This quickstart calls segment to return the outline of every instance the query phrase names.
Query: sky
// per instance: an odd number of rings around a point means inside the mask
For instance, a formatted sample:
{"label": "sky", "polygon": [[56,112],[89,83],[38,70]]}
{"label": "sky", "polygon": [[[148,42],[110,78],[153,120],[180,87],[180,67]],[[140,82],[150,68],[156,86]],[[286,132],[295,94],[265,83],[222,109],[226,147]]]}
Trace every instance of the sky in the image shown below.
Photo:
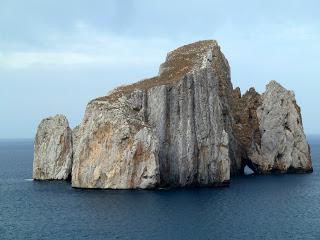
{"label": "sky", "polygon": [[271,80],[276,80],[285,87],[295,92],[298,103],[302,109],[304,126],[306,134],[320,134],[319,120],[320,84],[319,72],[320,64],[320,0],[292,0],[288,1],[270,0],[266,1],[230,0],[163,0],[159,1],[141,0],[30,0],[26,1],[12,0],[0,0],[0,139],[33,138],[39,123],[43,118],[60,113],[66,115],[72,128],[80,123],[87,103],[93,98],[104,95],[117,86],[130,83],[156,75],[160,64],[164,61],[167,52],[185,44],[204,39],[216,39],[221,47],[231,66],[231,74],[234,87],[239,86],[243,92],[254,86],[258,92],[263,92],[267,83]]}

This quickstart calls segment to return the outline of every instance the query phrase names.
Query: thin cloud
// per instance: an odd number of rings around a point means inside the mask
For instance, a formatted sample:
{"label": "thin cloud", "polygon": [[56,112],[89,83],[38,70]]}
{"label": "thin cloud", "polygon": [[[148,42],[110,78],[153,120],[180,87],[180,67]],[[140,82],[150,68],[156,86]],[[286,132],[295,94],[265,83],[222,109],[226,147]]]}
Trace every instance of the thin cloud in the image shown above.
{"label": "thin cloud", "polygon": [[68,34],[53,34],[48,36],[48,45],[46,49],[41,48],[29,50],[8,50],[0,53],[0,68],[5,69],[23,69],[43,66],[51,68],[56,68],[65,65],[81,66],[86,65],[103,65],[120,66],[124,64],[137,65],[144,65],[157,64],[163,60],[163,54],[169,49],[172,44],[166,39],[154,38],[146,38],[142,39],[136,38],[125,38],[114,34],[99,32],[83,20],[77,20],[74,25],[73,30]]}
{"label": "thin cloud", "polygon": [[54,68],[58,66],[67,65],[77,65],[80,67],[84,65],[118,65],[125,64],[138,65],[142,65],[149,64],[158,60],[157,56],[148,55],[150,56],[128,55],[112,55],[106,56],[103,54],[79,53],[80,52],[11,52],[13,53],[1,54],[0,57],[0,64],[1,68],[14,69],[21,69],[32,68],[36,67],[43,66]]}

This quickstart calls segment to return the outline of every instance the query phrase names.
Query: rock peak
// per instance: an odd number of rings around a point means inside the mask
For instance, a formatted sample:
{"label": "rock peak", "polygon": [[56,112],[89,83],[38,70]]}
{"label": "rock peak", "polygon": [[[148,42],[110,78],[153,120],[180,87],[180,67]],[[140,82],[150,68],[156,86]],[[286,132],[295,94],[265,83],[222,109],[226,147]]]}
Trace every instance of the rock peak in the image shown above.
{"label": "rock peak", "polygon": [[266,86],[267,91],[269,89],[281,89],[285,91],[286,89],[279,83],[275,80],[271,80]]}
{"label": "rock peak", "polygon": [[158,75],[154,77],[142,80],[133,84],[122,86],[114,90],[107,96],[96,99],[97,100],[114,100],[124,94],[130,93],[137,89],[141,89],[146,90],[156,86],[177,84],[186,74],[211,66],[216,66],[217,69],[228,68],[223,70],[225,72],[229,71],[229,67],[228,63],[220,49],[220,48],[216,40],[204,40],[182,46],[168,53],[165,62],[161,64]]}
{"label": "rock peak", "polygon": [[184,54],[185,54],[191,51],[192,52],[201,52],[201,51],[209,49],[213,47],[218,46],[218,42],[215,40],[200,40],[202,41],[198,41],[188,44],[184,45],[175,49],[167,54],[167,58],[169,58],[175,55]]}
{"label": "rock peak", "polygon": [[213,40],[203,40],[205,41],[200,41],[185,45],[176,49],[172,51],[167,54],[166,61],[160,66],[159,73],[159,77],[164,78],[172,79],[173,80],[178,79],[190,71],[198,69],[204,66],[207,61],[212,62],[213,53],[212,52],[214,48],[219,48],[217,41]]}

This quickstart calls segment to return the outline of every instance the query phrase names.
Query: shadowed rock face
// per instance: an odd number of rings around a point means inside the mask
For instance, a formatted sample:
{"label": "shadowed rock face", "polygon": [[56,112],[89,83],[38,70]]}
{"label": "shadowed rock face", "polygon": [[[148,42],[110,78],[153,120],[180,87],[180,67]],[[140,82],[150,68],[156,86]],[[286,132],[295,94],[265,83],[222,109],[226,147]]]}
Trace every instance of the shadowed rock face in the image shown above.
{"label": "shadowed rock face", "polygon": [[239,88],[236,88],[233,92],[232,97],[231,106],[233,118],[233,131],[240,151],[238,152],[241,159],[241,169],[239,173],[241,174],[243,171],[242,169],[248,164],[252,169],[252,163],[249,158],[248,153],[252,145],[256,144],[260,145],[261,137],[259,126],[259,122],[257,112],[258,107],[262,104],[261,95],[252,88],[248,91],[242,96]]}
{"label": "shadowed rock face", "polygon": [[[240,89],[234,90],[230,79],[230,68],[216,41],[208,40],[183,46],[169,53],[164,63],[160,66],[159,75],[130,85],[117,88],[106,96],[92,100],[88,105],[82,123],[73,130],[73,147],[72,186],[84,188],[109,188],[113,189],[152,188],[164,186],[176,187],[193,186],[214,186],[228,184],[231,175],[243,174],[246,164],[256,173],[299,171],[304,172],[312,170],[309,148],[303,130],[300,111],[295,102],[293,93],[286,90],[273,81],[268,85],[266,93],[260,95],[252,88],[241,97]],[[39,152],[44,158],[47,152]],[[41,145],[41,140],[35,145]]]}
{"label": "shadowed rock face", "polygon": [[38,128],[37,133],[35,140],[34,158],[33,167],[33,179],[42,180],[65,180],[69,178],[71,173],[72,163],[72,132],[70,128],[67,120],[65,116],[61,115],[58,115],[42,120]]}

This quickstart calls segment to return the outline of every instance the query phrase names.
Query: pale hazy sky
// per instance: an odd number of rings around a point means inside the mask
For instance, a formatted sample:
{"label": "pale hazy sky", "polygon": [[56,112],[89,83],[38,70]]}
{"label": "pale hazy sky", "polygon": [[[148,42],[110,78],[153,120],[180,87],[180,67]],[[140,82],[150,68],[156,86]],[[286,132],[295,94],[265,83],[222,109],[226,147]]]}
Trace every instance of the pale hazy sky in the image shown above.
{"label": "pale hazy sky", "polygon": [[87,101],[95,97],[101,96],[116,86],[133,82],[157,74],[159,65],[163,62],[167,52],[181,45],[203,39],[217,39],[231,66],[233,86],[239,86],[243,92],[253,85],[260,93],[271,79],[275,79],[287,88],[295,91],[298,102],[302,108],[304,126],[307,134],[320,134],[319,122],[320,82],[319,76],[320,62],[320,1],[296,0],[285,1],[273,0],[265,1],[183,0],[179,1],[167,0],[152,1],[108,0],[30,0],[26,1],[10,0],[0,0],[0,138],[32,138],[41,119],[57,113],[66,114],[72,127],[81,122]]}

